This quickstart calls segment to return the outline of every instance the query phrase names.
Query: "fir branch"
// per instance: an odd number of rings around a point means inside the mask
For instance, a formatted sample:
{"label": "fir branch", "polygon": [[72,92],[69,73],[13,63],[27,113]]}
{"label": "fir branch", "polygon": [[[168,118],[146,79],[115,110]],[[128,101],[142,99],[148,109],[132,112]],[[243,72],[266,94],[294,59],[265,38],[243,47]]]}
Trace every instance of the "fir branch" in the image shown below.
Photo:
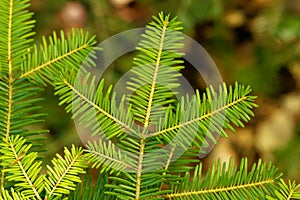
{"label": "fir branch", "polygon": [[[229,110],[233,110],[236,105],[244,104],[248,103],[249,107],[245,107],[240,106],[245,109],[243,113],[242,110],[239,118],[243,118],[247,123],[247,118],[249,121],[248,113],[254,115],[250,112],[249,106],[250,108],[254,107],[258,107],[252,101],[256,98],[252,96],[248,96],[249,92],[250,92],[249,88],[244,89],[236,83],[235,91],[231,92],[232,93],[227,94],[227,89],[223,83],[223,91],[219,90],[219,98],[214,99],[215,102],[205,101],[208,104],[203,103],[197,107],[205,110],[201,112],[198,117],[178,124],[179,125],[172,126],[168,128],[160,130],[151,134],[148,134],[147,137],[152,137],[159,136],[172,131],[182,128],[189,125],[193,123],[198,123],[205,119],[212,117],[218,113],[222,113],[224,111],[228,111],[223,115],[229,114]],[[212,88],[212,92],[207,92],[207,98],[211,99],[213,98],[209,95],[210,93],[217,94]],[[244,126],[237,118],[234,124]],[[210,109],[214,105],[220,105],[214,109]],[[198,94],[197,98],[197,102],[201,101]],[[222,104],[216,103],[222,101]],[[231,116],[226,116],[230,119]],[[231,131],[233,129],[230,127]],[[204,97],[205,98],[206,94]]]}
{"label": "fir branch", "polygon": [[[59,37],[55,32],[47,39],[43,37],[41,46],[31,46],[34,22],[31,18],[32,14],[27,10],[30,0],[1,0],[0,5],[0,79],[0,136],[1,184],[0,199],[83,199],[131,199],[135,200],[150,199],[276,199],[300,199],[300,186],[293,182],[285,183],[273,165],[259,162],[249,170],[247,160],[243,159],[238,170],[230,160],[228,167],[219,161],[202,177],[202,164],[196,166],[193,177],[191,177],[191,163],[200,162],[192,157],[197,156],[198,150],[207,145],[209,139],[216,143],[213,133],[227,138],[226,129],[235,130],[233,126],[244,126],[244,122],[248,122],[253,115],[252,109],[257,106],[254,102],[255,97],[250,95],[251,89],[236,83],[234,89],[223,84],[216,90],[210,86],[201,98],[198,90],[194,96],[187,96],[178,103],[174,97],[177,93],[172,91],[180,86],[178,82],[179,72],[183,67],[179,49],[183,48],[180,22],[161,13],[148,25],[137,48],[140,53],[134,58],[132,71],[134,75],[126,85],[132,94],[122,97],[120,105],[116,105],[115,94],[111,94],[112,86],[104,93],[104,80],[95,86],[96,78],[80,69],[82,65],[87,66],[94,65],[95,47],[95,40],[81,30],[74,30],[69,35],[61,31]],[[70,150],[65,147],[63,156],[58,155],[52,161],[53,167],[47,165],[47,174],[41,174],[42,162],[37,160],[37,152],[33,151],[31,142],[38,138],[32,135],[43,131],[34,132],[26,130],[26,126],[35,124],[42,121],[43,114],[32,114],[40,108],[35,104],[42,99],[36,97],[40,91],[40,87],[35,87],[28,79],[40,85],[50,83],[55,86],[56,94],[60,96],[60,105],[65,103],[67,112],[73,111],[73,116],[80,124],[92,129],[93,135],[105,136],[108,141],[101,139],[97,142],[89,142],[85,150],[72,146]],[[81,184],[80,174],[84,174],[88,161],[92,168],[100,169],[97,186],[93,184],[89,176],[85,176]],[[177,160],[179,150],[185,150],[182,156]]]}
{"label": "fir branch", "polygon": [[60,95],[60,105],[66,103],[67,107],[66,108],[67,112],[73,112],[73,116],[74,118],[78,116],[78,120],[80,124],[85,124],[86,127],[92,127],[93,135],[100,134],[100,135],[104,134],[108,140],[109,139],[116,136],[119,137],[125,133],[125,132],[137,135],[136,131],[132,128],[133,122],[130,116],[130,113],[126,113],[126,110],[124,108],[124,98],[119,107],[114,107],[115,103],[114,104],[115,99],[110,100],[110,90],[105,94],[103,94],[104,81],[102,80],[95,89],[95,77],[90,77],[90,74],[85,74],[81,82],[75,80],[74,72],[67,71],[62,73],[61,80],[55,81],[56,89],[56,95]]}
{"label": "fir branch", "polygon": [[12,83],[8,83],[4,81],[0,83],[0,96],[1,94],[0,102],[1,106],[0,111],[0,126],[2,127],[0,130],[0,136],[3,137],[8,138],[12,135],[20,135],[26,138],[28,142],[32,142],[35,144],[45,139],[41,138],[37,141],[33,142],[35,138],[31,138],[30,136],[43,133],[47,131],[29,131],[25,129],[26,126],[35,124],[43,122],[44,114],[32,114],[41,108],[35,104],[43,99],[35,97],[42,90],[39,88],[34,86],[30,83],[23,79],[19,79],[21,80],[16,80]]}
{"label": "fir branch", "polygon": [[285,200],[300,199],[300,184],[296,185],[295,181],[288,181],[288,183],[287,185],[283,179],[280,179],[276,184],[278,189],[271,195],[267,195],[266,198],[268,200]]}
{"label": "fir branch", "polygon": [[16,137],[12,136],[7,138],[3,138],[1,144],[1,155],[0,157],[2,161],[1,164],[4,168],[2,170],[6,175],[7,180],[16,182],[15,187],[19,189],[26,199],[36,199],[40,200],[42,199],[39,193],[43,190],[43,176],[39,176],[41,169],[41,161],[35,161],[37,157],[37,153],[35,152],[27,153],[31,147],[31,145],[26,144],[26,139],[21,138],[17,135]]}
{"label": "fir branch", "polygon": [[101,139],[100,138],[98,143],[94,142],[94,143],[89,142],[87,143],[85,152],[87,152],[85,156],[90,163],[92,163],[91,167],[93,168],[97,168],[97,169],[101,167],[100,173],[106,172],[115,173],[113,172],[119,173],[125,170],[128,171],[126,170],[136,171],[137,169],[134,156],[129,154],[128,152],[122,151],[115,146],[111,141],[106,142]]}
{"label": "fir branch", "polygon": [[18,73],[19,68],[23,57],[29,46],[33,40],[31,37],[35,34],[32,31],[35,21],[30,19],[33,13],[29,12],[26,8],[30,7],[29,0],[20,0],[16,1],[12,0],[2,0],[0,7],[0,43],[2,44],[0,47],[0,58],[1,68],[8,76],[8,80],[13,81],[15,73]]}
{"label": "fir branch", "polygon": [[108,195],[104,192],[109,192],[105,186],[109,182],[108,179],[108,174],[106,173],[100,173],[99,172],[96,183],[94,180],[96,179],[92,175],[87,172],[87,173],[83,178],[83,182],[79,183],[74,191],[71,191],[71,194],[67,197],[71,200],[86,200],[113,200],[115,199],[112,195]]}
{"label": "fir branch", "polygon": [[164,145],[170,143],[175,144],[179,148],[189,147],[192,142],[196,147],[201,148],[208,144],[207,140],[211,140],[216,144],[216,140],[212,133],[216,133],[221,136],[228,137],[224,129],[235,130],[231,124],[244,127],[243,122],[250,121],[250,117],[254,115],[251,109],[257,105],[253,102],[256,97],[248,95],[251,90],[249,87],[245,87],[236,83],[234,89],[230,86],[228,90],[225,85],[220,86],[217,93],[212,87],[206,90],[208,91],[203,94],[203,98],[201,98],[198,92],[191,98],[183,99],[174,112],[167,113],[166,120],[158,125],[157,131],[147,135],[149,138],[154,137],[164,141]]}
{"label": "fir branch", "polygon": [[17,192],[14,192],[16,191],[12,188],[11,187],[10,191],[6,190],[2,187],[1,186],[0,200],[23,200],[25,197]]}
{"label": "fir branch", "polygon": [[75,183],[80,182],[79,174],[85,173],[84,168],[86,168],[85,160],[82,155],[83,151],[81,148],[76,148],[73,144],[70,152],[66,147],[64,150],[64,158],[57,154],[57,157],[52,160],[53,167],[47,165],[47,170],[48,168],[47,175],[44,179],[44,183],[46,191],[46,199],[50,199],[56,196],[60,197],[64,194],[69,194],[71,190],[74,190],[76,186]]}
{"label": "fir branch", "polygon": [[181,30],[180,23],[174,19],[170,20],[170,15],[166,16],[162,13],[160,13],[158,18],[154,16],[154,21],[147,26],[145,33],[137,48],[140,53],[134,58],[134,66],[131,71],[137,76],[132,78],[127,84],[127,88],[136,94],[128,96],[129,101],[132,106],[131,111],[133,113],[134,119],[143,124],[144,130],[139,137],[145,137],[146,132],[150,122],[154,124],[165,110],[161,109],[162,104],[166,104],[173,102],[172,97],[174,93],[169,91],[178,87],[177,78],[182,75],[178,71],[183,68],[180,64],[182,64],[182,60],[176,60],[176,58],[180,58],[183,54],[177,51],[184,45],[179,42],[183,39],[178,30]]}
{"label": "fir branch", "polygon": [[248,173],[248,163],[247,159],[242,159],[239,170],[233,166],[232,160],[230,160],[228,168],[225,163],[221,164],[220,159],[217,164],[212,166],[212,169],[208,171],[203,179],[201,179],[202,167],[201,165],[196,167],[194,175],[191,179],[188,172],[184,178],[184,180],[179,185],[175,185],[171,194],[164,195],[163,198],[174,199],[183,199],[181,198],[190,199],[257,199],[264,198],[266,194],[270,193],[270,191],[274,190],[274,185],[281,175],[278,173],[276,168],[270,164],[262,164],[260,160],[256,166],[256,163]]}
{"label": "fir branch", "polygon": [[94,53],[95,47],[94,49],[95,42],[94,37],[89,37],[88,33],[84,33],[83,30],[77,30],[73,29],[71,34],[67,33],[66,35],[62,30],[60,33],[60,39],[54,31],[53,35],[49,37],[48,42],[44,36],[43,39],[43,44],[38,47],[35,44],[22,63],[21,68],[23,72],[19,78],[29,78],[41,84],[45,84],[45,82],[52,84],[55,77],[64,69],[79,69],[82,64],[89,66],[94,64],[91,58]]}

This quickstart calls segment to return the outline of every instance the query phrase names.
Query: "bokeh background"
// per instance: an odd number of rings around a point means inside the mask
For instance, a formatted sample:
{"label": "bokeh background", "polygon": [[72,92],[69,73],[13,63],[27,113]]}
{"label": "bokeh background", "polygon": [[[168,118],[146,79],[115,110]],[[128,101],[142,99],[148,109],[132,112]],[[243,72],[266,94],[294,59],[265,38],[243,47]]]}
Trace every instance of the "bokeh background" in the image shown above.
{"label": "bokeh background", "polygon": [[[70,31],[72,27],[81,28],[95,35],[99,42],[115,34],[132,28],[143,27],[151,20],[151,16],[163,11],[179,18],[183,23],[185,33],[199,42],[209,53],[222,73],[223,79],[229,85],[236,81],[249,85],[253,88],[253,94],[258,96],[257,102],[260,108],[255,109],[256,116],[242,129],[238,129],[236,134],[230,133],[230,139],[220,139],[218,144],[210,154],[204,160],[205,166],[209,167],[212,161],[220,158],[225,161],[231,156],[237,164],[241,157],[248,157],[251,162],[255,162],[258,158],[274,162],[287,178],[296,179],[300,182],[300,0],[228,0],[224,1],[216,0],[85,0],[77,1],[61,0],[57,1],[43,0],[31,0],[32,5],[30,9],[35,13],[34,17],[37,21],[35,29],[36,35],[36,43],[40,42],[43,35],[47,37],[54,31]],[[65,146],[74,143],[80,145],[80,141],[69,115],[64,113],[64,108],[57,106],[58,100],[53,94],[53,90],[49,87],[44,92],[43,112],[48,113],[45,126],[50,131],[47,141],[47,153],[43,156],[50,157]],[[107,70],[106,75],[107,82],[112,83],[128,70],[134,55],[130,54],[120,58]],[[192,66],[187,65],[183,72],[195,88],[205,89],[200,73],[196,74]]]}

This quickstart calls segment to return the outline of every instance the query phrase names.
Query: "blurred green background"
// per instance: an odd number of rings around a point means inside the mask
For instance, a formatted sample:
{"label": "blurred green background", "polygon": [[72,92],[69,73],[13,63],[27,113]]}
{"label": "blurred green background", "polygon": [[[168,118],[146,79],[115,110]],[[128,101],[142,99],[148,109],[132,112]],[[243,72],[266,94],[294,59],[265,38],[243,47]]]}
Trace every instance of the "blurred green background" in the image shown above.
{"label": "blurred green background", "polygon": [[[220,139],[219,143],[204,161],[209,165],[211,161],[219,157],[225,161],[232,155],[236,162],[242,157],[248,157],[252,163],[259,158],[275,162],[281,171],[285,172],[285,176],[300,181],[300,45],[300,0],[172,0],[94,0],[68,1],[32,0],[31,10],[35,13],[34,17],[37,21],[36,30],[36,41],[40,43],[42,35],[48,36],[54,31],[63,30],[67,32],[73,27],[82,28],[97,36],[99,42],[115,34],[132,28],[143,27],[151,20],[151,16],[163,11],[179,18],[183,23],[185,33],[199,42],[209,53],[219,68],[226,83],[231,84],[235,81],[252,86],[254,95],[259,97],[257,101],[259,108],[255,110],[256,116],[244,129],[238,129],[237,134],[230,136],[230,140]],[[46,127],[50,132],[47,142],[48,151],[45,156],[51,156],[65,145],[72,143],[80,144],[74,125],[70,119],[70,115],[65,114],[63,107],[56,106],[58,101],[49,86],[44,93],[45,98],[43,111],[48,114],[46,121]],[[131,65],[132,55],[127,55],[117,60],[106,74],[107,81],[113,84]],[[196,74],[192,66],[187,66],[183,73],[196,88],[204,88],[200,74]]]}

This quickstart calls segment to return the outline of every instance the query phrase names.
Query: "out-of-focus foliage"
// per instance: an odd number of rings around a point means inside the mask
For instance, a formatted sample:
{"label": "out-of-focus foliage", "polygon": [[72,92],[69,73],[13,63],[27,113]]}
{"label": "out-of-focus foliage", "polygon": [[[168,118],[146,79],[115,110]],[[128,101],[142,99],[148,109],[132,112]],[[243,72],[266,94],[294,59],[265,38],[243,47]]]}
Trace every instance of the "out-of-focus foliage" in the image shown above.
{"label": "out-of-focus foliage", "polygon": [[285,174],[286,177],[294,178],[299,176],[300,156],[299,158],[300,152],[300,133],[299,135],[300,130],[299,128],[298,133],[298,135],[294,137],[292,141],[287,145],[287,147],[277,152],[277,159],[278,157],[277,165]]}
{"label": "out-of-focus foliage", "polygon": [[293,0],[284,1],[280,0],[270,1],[266,0],[238,1],[201,1],[191,0],[184,11],[179,12],[180,16],[187,21],[196,38],[208,49],[215,59],[219,67],[224,68],[223,73],[227,76],[229,80],[237,79],[243,82],[252,84],[255,91],[268,95],[279,95],[292,89],[295,83],[291,79],[291,75],[289,69],[295,62],[299,62],[300,38],[300,2]]}

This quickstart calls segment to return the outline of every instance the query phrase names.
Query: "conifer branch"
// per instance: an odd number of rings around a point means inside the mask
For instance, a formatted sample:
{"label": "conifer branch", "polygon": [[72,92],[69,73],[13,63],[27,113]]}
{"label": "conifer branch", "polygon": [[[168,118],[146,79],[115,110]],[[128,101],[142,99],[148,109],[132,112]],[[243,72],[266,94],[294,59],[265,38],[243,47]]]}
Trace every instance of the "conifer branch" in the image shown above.
{"label": "conifer branch", "polygon": [[[18,200],[99,199],[103,200],[118,199],[144,200],[149,199],[256,199],[281,200],[300,199],[300,185],[290,181],[286,182],[281,179],[282,174],[278,172],[276,167],[269,163],[263,163],[260,159],[250,170],[247,159],[242,159],[238,168],[231,159],[228,165],[219,161],[203,175],[202,164],[197,157],[209,138],[216,143],[215,135],[227,137],[226,128],[234,132],[236,127],[241,127],[253,117],[253,109],[257,106],[254,102],[256,97],[250,94],[252,88],[236,83],[234,87],[223,84],[216,90],[210,85],[201,97],[197,89],[195,95],[187,95],[179,101],[175,98],[179,85],[178,78],[183,75],[179,72],[183,67],[183,54],[179,51],[184,47],[181,23],[162,12],[147,25],[140,41],[136,48],[139,52],[133,61],[132,76],[126,85],[131,94],[123,94],[120,104],[111,86],[105,91],[103,78],[98,84],[96,77],[87,72],[86,66],[94,66],[95,51],[100,49],[96,45],[95,37],[74,28],[70,34],[61,31],[59,37],[55,32],[47,39],[43,36],[41,45],[32,45],[34,21],[30,18],[34,14],[28,11],[29,0],[0,0],[0,154],[1,181],[0,186],[0,200]],[[44,115],[39,113],[37,103],[42,99],[37,96],[46,82],[55,87],[55,94],[59,96],[59,105],[66,104],[66,111],[71,112],[78,123],[86,128],[90,128],[93,136],[101,136],[98,142],[88,142],[85,149],[73,146],[64,150],[64,155],[57,154],[52,160],[52,165],[46,165],[46,174],[42,173],[42,161],[38,159],[38,150],[33,149],[35,145],[34,141],[40,139],[37,135],[45,131],[29,131],[27,127],[43,121]],[[98,184],[94,184],[89,173],[82,177],[88,167],[99,169]]]}
{"label": "conifer branch", "polygon": [[103,109],[99,106],[89,99],[82,93],[75,88],[68,80],[64,78],[62,81],[72,92],[86,103],[96,110],[100,113],[105,115],[108,119],[110,119],[116,123],[117,124],[124,128],[124,130],[128,131],[129,132],[136,132],[131,127],[124,123],[120,120],[115,117],[111,114]]}
{"label": "conifer branch", "polygon": [[22,74],[19,78],[23,78],[32,76],[34,73],[38,73],[45,68],[50,66],[54,63],[55,63],[59,62],[68,57],[75,54],[80,51],[89,47],[89,45],[88,44],[84,44],[75,49],[65,53],[46,62],[41,64],[42,65],[36,66]]}
{"label": "conifer branch", "polygon": [[153,78],[151,82],[150,95],[149,93],[148,103],[145,115],[145,119],[144,126],[145,130],[146,130],[149,124],[149,123],[151,112],[152,105],[157,82],[157,78],[160,65],[161,57],[162,51],[163,53],[164,42],[166,31],[168,25],[168,21],[163,21],[162,33],[161,34],[160,38],[159,47],[156,60],[153,74]]}

